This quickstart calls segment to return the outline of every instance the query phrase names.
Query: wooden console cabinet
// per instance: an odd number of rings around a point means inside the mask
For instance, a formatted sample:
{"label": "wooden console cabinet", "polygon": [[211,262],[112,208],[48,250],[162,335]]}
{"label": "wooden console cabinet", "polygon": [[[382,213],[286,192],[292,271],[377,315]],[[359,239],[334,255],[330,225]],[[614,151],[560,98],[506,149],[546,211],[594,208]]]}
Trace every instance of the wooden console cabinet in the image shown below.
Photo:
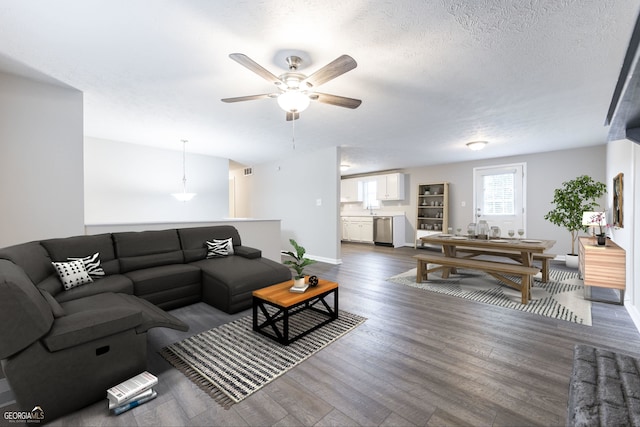
{"label": "wooden console cabinet", "polygon": [[626,251],[608,238],[605,246],[599,246],[594,238],[588,237],[581,237],[579,240],[579,271],[580,275],[583,279],[585,287],[585,298],[590,299],[590,286],[618,289],[620,294],[620,299],[618,303],[622,305],[624,302],[624,294],[626,286]]}

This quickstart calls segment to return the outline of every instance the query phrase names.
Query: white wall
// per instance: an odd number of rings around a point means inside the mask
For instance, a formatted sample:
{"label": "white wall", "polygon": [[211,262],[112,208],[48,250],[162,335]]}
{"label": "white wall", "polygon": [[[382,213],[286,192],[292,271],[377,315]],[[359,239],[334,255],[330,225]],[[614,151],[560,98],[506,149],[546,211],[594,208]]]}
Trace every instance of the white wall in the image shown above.
{"label": "white wall", "polygon": [[635,209],[637,198],[635,189],[640,187],[637,180],[638,164],[638,155],[640,147],[629,140],[611,141],[607,146],[607,185],[608,189],[607,206],[607,222],[612,224],[613,198],[613,178],[620,173],[623,173],[623,228],[609,230],[612,239],[626,251],[626,288],[625,303],[640,330],[640,317],[637,312],[640,305],[640,285],[634,263],[640,242],[637,225],[639,210]]}
{"label": "white wall", "polygon": [[0,72],[0,201],[0,247],[33,240],[82,234],[84,230],[83,197],[83,94],[74,89],[24,78]]}
{"label": "white wall", "polygon": [[[569,232],[552,224],[544,219],[544,215],[552,208],[551,202],[554,189],[560,186],[562,182],[586,174],[599,181],[605,182],[606,152],[606,145],[592,147],[526,155],[447,164],[401,170],[406,174],[405,189],[405,201],[383,202],[383,208],[377,213],[382,214],[386,211],[404,211],[406,215],[406,244],[412,246],[415,238],[416,208],[416,194],[418,184],[445,181],[450,183],[450,195],[449,226],[466,228],[467,224],[474,221],[473,202],[473,168],[477,167],[516,163],[527,163],[527,213],[526,222],[527,236],[553,239],[557,242],[551,251],[561,256],[571,251],[571,238]],[[602,199],[603,207],[606,200]],[[462,207],[464,201],[466,206]]]}
{"label": "white wall", "polygon": [[90,225],[86,227],[86,235],[94,235],[104,233],[124,232],[131,231],[162,230],[177,228],[202,227],[225,225],[231,225],[235,227],[240,235],[242,245],[262,250],[262,256],[279,263],[281,262],[280,227],[280,220],[219,220],[221,221],[166,223],[147,223],[125,224],[103,225]]}
{"label": "white wall", "polygon": [[222,219],[228,216],[228,160],[216,157],[187,153],[186,163],[187,191],[198,193],[190,202],[179,202],[169,194],[182,191],[182,142],[176,141],[176,151],[160,149],[129,143],[86,137],[84,146],[85,154],[85,220],[87,224],[109,224],[113,223],[202,221]]}
{"label": "white wall", "polygon": [[633,258],[627,257],[627,261],[633,265],[632,276],[627,278],[627,289],[631,291],[632,302],[627,307],[637,327],[640,331],[640,268],[636,268],[637,262],[637,257],[640,252],[640,209],[634,209],[640,198],[637,194],[638,189],[640,189],[640,145],[636,144],[632,148],[633,179],[627,178],[628,183],[633,182],[633,188],[631,188],[632,193],[634,210],[633,219],[634,228],[633,233]]}
{"label": "white wall", "polygon": [[236,210],[237,215],[245,217],[281,219],[282,234],[281,239],[282,249],[290,250],[289,238],[293,238],[306,249],[308,257],[331,263],[340,263],[339,218],[339,148],[333,147],[310,152],[294,151],[289,157],[273,162],[253,166],[253,175],[244,178],[240,172],[236,174],[236,199],[239,205]]}
{"label": "white wall", "polygon": [[233,185],[234,191],[234,196],[233,198],[234,206],[229,210],[234,212],[234,217],[239,218],[247,218],[252,217],[251,204],[250,202],[253,191],[251,185],[253,181],[253,176],[251,175],[245,176],[242,168],[238,169],[230,170],[229,174],[230,176],[230,186]]}

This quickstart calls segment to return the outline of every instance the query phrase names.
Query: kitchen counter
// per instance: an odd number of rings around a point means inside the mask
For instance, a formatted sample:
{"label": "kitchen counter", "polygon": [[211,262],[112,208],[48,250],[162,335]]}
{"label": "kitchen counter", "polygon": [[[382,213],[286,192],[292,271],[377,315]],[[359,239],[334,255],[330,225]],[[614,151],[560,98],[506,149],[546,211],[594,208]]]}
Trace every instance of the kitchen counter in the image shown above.
{"label": "kitchen counter", "polygon": [[342,233],[341,240],[346,241],[366,243],[372,243],[395,247],[405,246],[405,212],[379,212],[372,215],[368,212],[341,213]]}
{"label": "kitchen counter", "polygon": [[364,213],[365,212],[353,212],[355,213],[342,212],[340,216],[343,217],[377,217],[375,216],[382,217],[388,217],[405,216],[405,212],[377,212],[372,215],[368,212]]}

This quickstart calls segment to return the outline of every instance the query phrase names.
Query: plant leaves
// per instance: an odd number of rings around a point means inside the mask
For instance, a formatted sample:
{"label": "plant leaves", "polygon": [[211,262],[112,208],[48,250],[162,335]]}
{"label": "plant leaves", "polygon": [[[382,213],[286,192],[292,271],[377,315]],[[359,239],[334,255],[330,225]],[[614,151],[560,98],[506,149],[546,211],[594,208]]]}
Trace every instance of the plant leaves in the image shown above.
{"label": "plant leaves", "polygon": [[297,277],[302,276],[305,267],[312,264],[317,261],[304,257],[305,252],[306,252],[305,248],[297,244],[297,242],[293,239],[289,239],[290,243],[294,248],[296,252],[295,254],[290,251],[282,251],[282,253],[289,256],[295,260],[286,260],[282,262],[287,265],[297,273]]}

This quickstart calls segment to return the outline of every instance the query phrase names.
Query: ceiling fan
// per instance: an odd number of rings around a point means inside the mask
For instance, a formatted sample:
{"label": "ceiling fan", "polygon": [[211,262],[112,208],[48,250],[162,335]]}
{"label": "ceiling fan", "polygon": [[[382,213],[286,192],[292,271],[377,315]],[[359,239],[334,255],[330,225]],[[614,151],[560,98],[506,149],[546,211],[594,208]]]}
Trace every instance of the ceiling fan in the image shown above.
{"label": "ceiling fan", "polygon": [[293,55],[285,57],[289,71],[276,76],[242,53],[231,53],[229,57],[271,83],[275,84],[278,92],[222,99],[223,102],[229,103],[277,97],[278,104],[286,113],[286,121],[299,119],[299,113],[309,106],[310,100],[346,108],[355,109],[361,104],[362,100],[335,95],[317,92],[315,88],[357,67],[356,61],[348,55],[343,55],[308,76],[297,71],[303,61],[299,56]]}

